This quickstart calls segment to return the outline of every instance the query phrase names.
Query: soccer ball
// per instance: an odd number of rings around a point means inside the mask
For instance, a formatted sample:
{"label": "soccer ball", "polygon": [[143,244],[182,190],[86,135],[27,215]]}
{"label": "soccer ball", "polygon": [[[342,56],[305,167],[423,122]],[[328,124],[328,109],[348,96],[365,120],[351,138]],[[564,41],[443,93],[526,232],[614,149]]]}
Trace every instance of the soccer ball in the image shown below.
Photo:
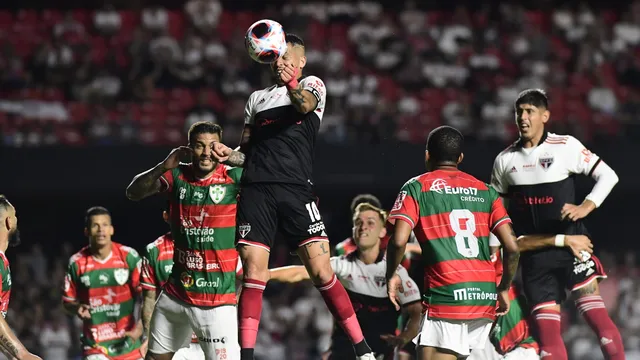
{"label": "soccer ball", "polygon": [[256,22],[250,26],[245,35],[245,46],[251,58],[259,63],[266,64],[270,63],[276,60],[286,52],[287,48],[285,37],[285,33],[282,27],[278,22],[272,20],[264,19]]}

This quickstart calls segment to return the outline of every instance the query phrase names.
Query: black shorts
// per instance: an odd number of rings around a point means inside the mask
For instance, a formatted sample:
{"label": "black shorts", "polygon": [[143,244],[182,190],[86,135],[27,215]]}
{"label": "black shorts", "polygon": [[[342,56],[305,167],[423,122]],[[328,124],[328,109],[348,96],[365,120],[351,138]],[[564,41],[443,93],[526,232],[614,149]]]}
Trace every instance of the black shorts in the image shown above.
{"label": "black shorts", "polygon": [[248,245],[261,247],[269,251],[277,234],[281,235],[285,240],[291,252],[295,252],[299,247],[312,242],[321,241],[328,241],[325,226],[317,206],[317,199],[310,186],[287,184],[263,183],[255,183],[241,186],[237,205],[236,226],[236,245]]}
{"label": "black shorts", "polygon": [[542,308],[561,304],[566,298],[566,290],[575,291],[589,284],[593,281],[607,277],[603,267],[598,258],[593,255],[585,261],[578,261],[568,250],[555,248],[526,255],[522,260],[522,272],[523,288],[532,312]]}

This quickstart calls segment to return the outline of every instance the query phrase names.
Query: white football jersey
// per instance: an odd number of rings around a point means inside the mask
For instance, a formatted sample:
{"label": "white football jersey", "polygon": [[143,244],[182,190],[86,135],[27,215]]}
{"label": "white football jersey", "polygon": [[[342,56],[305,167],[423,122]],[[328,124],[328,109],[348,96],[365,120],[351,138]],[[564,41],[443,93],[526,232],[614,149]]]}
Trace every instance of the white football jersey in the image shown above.
{"label": "white football jersey", "polygon": [[[398,312],[387,296],[386,273],[387,262],[384,258],[374,264],[366,264],[361,261],[353,254],[331,258],[331,265],[337,277],[341,282],[346,290],[352,303],[367,342],[375,353],[384,353],[388,347],[387,343],[380,339],[380,335],[394,333],[397,327]],[[409,276],[407,271],[400,265],[397,271],[402,281],[404,291],[398,293],[402,306],[422,300],[417,284]],[[340,326],[334,326],[334,331],[332,337],[332,351],[338,355],[353,352],[351,342]]]}
{"label": "white football jersey", "polygon": [[532,234],[587,234],[582,222],[561,221],[561,210],[565,203],[576,204],[574,176],[578,174],[590,175],[601,161],[599,157],[590,151],[577,139],[569,135],[559,135],[546,132],[538,146],[531,148],[523,148],[520,141],[516,142],[499,154],[495,159],[490,184],[500,193],[509,199],[509,213],[512,219],[514,228],[519,235]]}

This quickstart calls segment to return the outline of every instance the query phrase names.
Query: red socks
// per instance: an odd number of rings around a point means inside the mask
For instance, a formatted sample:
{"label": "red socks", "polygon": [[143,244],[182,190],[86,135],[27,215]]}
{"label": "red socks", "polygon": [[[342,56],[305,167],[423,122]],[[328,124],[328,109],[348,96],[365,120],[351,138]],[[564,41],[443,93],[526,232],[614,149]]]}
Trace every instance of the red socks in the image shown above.
{"label": "red socks", "polygon": [[264,290],[266,286],[265,282],[249,279],[243,280],[243,289],[239,303],[239,311],[240,317],[239,321],[240,339],[240,346],[244,349],[252,349],[255,347],[262,308],[262,299]]}
{"label": "red socks", "polygon": [[353,344],[357,344],[363,341],[364,337],[355,313],[349,297],[345,289],[334,274],[331,280],[325,284],[320,286],[316,286],[320,292],[328,308],[336,320],[341,326],[347,334]]}
{"label": "red socks", "polygon": [[561,315],[559,311],[543,308],[534,312],[534,318],[538,331],[540,346],[540,356],[541,360],[568,360],[568,356],[561,334]]}
{"label": "red socks", "polygon": [[621,336],[618,329],[609,316],[604,303],[600,295],[588,295],[580,298],[575,301],[578,310],[592,329],[596,332],[605,359],[610,360],[624,360],[625,356]]}

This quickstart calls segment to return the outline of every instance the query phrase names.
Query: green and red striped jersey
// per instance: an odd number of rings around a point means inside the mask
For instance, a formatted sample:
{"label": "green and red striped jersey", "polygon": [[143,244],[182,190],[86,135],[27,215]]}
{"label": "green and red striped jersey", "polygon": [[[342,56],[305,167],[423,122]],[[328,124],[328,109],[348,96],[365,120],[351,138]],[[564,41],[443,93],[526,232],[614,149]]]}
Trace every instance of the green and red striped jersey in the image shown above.
{"label": "green and red striped jersey", "polygon": [[517,347],[532,348],[539,352],[539,346],[532,336],[528,322],[525,314],[527,314],[526,301],[523,295],[519,294],[515,286],[512,286],[509,291],[510,309],[506,315],[497,318],[490,333],[490,340],[498,353],[504,355],[511,351]]}
{"label": "green and red striped jersey", "polygon": [[1,283],[0,302],[0,312],[5,319],[8,310],[10,298],[12,280],[11,282],[11,273],[10,269],[9,262],[4,252],[0,251],[0,256],[2,263],[0,266],[0,279]]}
{"label": "green and red striped jersey", "polygon": [[402,187],[389,216],[390,223],[400,220],[408,223],[412,228],[422,248],[422,257],[425,268],[425,292],[423,299],[428,310],[429,319],[468,320],[482,318],[494,319],[497,298],[494,265],[491,261],[489,241],[489,233],[500,226],[511,222],[497,192],[487,184],[461,171],[436,170],[411,179]]}
{"label": "green and red striped jersey", "polygon": [[141,280],[141,285],[143,290],[150,290],[154,291],[163,287],[168,280],[171,274],[173,266],[174,248],[174,243],[170,233],[161,236],[146,246],[146,250],[143,256],[143,260]]}
{"label": "green and red striped jersey", "polygon": [[138,360],[141,356],[139,349],[141,344],[140,340],[133,341],[124,334],[135,327],[134,313],[135,299],[140,292],[141,258],[134,249],[112,241],[112,249],[110,254],[105,260],[100,260],[91,255],[89,246],[85,247],[71,257],[65,279],[63,294],[63,301],[90,305],[91,320],[84,321],[82,339],[83,355],[103,354],[114,360]]}
{"label": "green and red striped jersey", "polygon": [[170,203],[170,220],[171,232],[175,247],[173,269],[164,289],[170,295],[188,304],[209,307],[236,304],[236,266],[238,262],[238,254],[235,248],[236,206],[242,169],[219,164],[212,174],[205,179],[198,179],[194,176],[191,165],[181,165],[177,168],[166,172],[161,178],[169,195]]}

